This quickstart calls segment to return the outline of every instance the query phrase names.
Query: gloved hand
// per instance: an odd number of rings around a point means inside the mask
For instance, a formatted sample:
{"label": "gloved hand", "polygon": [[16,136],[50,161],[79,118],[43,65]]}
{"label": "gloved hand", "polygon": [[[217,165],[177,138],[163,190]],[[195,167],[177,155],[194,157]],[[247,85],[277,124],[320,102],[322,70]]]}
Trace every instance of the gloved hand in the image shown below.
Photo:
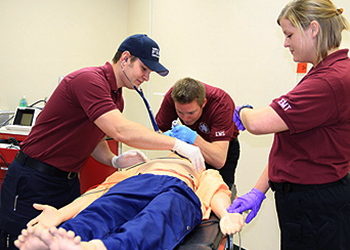
{"label": "gloved hand", "polygon": [[188,143],[193,144],[197,137],[197,133],[186,126],[184,125],[177,125],[171,130],[172,134],[172,137],[174,137],[178,139]]}
{"label": "gloved hand", "polygon": [[250,105],[244,105],[242,106],[238,106],[236,107],[234,112],[233,121],[234,121],[236,125],[239,130],[244,131],[245,129],[245,128],[241,120],[240,115],[240,111],[244,108],[252,108],[250,109],[254,108]]}
{"label": "gloved hand", "polygon": [[113,167],[118,168],[125,168],[130,167],[139,163],[141,163],[147,161],[147,156],[146,158],[145,154],[138,150],[130,150],[124,153],[119,156],[115,156],[113,157],[111,162]]}
{"label": "gloved hand", "polygon": [[246,219],[246,223],[248,224],[257,214],[260,208],[262,202],[266,197],[264,193],[259,190],[255,188],[253,188],[250,192],[243,195],[234,200],[231,205],[227,208],[227,211],[231,213],[241,213],[243,212],[251,209],[251,211],[248,215]]}
{"label": "gloved hand", "polygon": [[199,172],[205,169],[205,166],[204,159],[199,148],[196,146],[191,145],[178,139],[176,139],[175,144],[173,147],[173,151],[175,151],[181,155],[182,155],[188,158],[192,163],[197,172]]}
{"label": "gloved hand", "polygon": [[169,136],[174,137],[173,132],[172,134],[172,130],[169,130],[165,132],[162,134]]}

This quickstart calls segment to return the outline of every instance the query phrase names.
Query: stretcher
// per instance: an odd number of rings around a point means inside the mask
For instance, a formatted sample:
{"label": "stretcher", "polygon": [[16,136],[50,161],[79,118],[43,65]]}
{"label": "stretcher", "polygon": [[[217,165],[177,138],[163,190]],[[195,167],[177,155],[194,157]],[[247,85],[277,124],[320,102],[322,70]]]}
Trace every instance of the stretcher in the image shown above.
{"label": "stretcher", "polygon": [[[187,235],[182,243],[175,248],[175,250],[232,250],[233,246],[231,245],[232,241],[232,236],[227,236],[223,235],[220,229],[219,224],[219,218],[213,213],[211,213],[210,218],[207,220],[202,221],[202,223],[194,229],[191,233]],[[237,193],[235,185],[231,188],[232,195],[231,202]]]}
{"label": "stretcher", "polygon": [[214,250],[218,249],[224,237],[220,230],[219,225],[219,219],[212,213],[209,219],[203,222],[193,231],[185,238],[183,243],[175,248],[175,250]]}

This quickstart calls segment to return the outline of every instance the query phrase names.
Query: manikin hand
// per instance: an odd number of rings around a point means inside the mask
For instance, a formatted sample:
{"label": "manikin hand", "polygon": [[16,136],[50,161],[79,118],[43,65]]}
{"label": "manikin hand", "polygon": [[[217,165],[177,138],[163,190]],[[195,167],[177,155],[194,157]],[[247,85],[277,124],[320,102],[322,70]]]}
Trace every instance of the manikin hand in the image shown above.
{"label": "manikin hand", "polygon": [[116,168],[127,168],[137,164],[140,163],[147,161],[147,156],[146,158],[145,154],[138,150],[130,150],[124,153],[119,156],[114,156],[112,159],[112,166]]}
{"label": "manikin hand", "polygon": [[177,125],[171,130],[171,134],[170,136],[174,137],[188,143],[193,144],[197,137],[197,133],[186,126],[184,125]]}
{"label": "manikin hand", "polygon": [[227,213],[227,214],[223,216],[220,220],[220,226],[221,232],[225,235],[229,235],[234,234],[241,231],[243,226],[244,226],[244,219],[242,215],[238,213]]}
{"label": "manikin hand", "polygon": [[175,144],[172,149],[181,155],[189,159],[192,163],[197,172],[200,172],[205,169],[204,157],[202,155],[200,149],[196,146],[191,145],[178,139],[177,138]]}
{"label": "manikin hand", "polygon": [[248,224],[257,214],[263,201],[266,197],[264,193],[259,190],[260,189],[253,188],[250,192],[243,195],[234,200],[231,205],[227,208],[227,211],[231,213],[243,213],[244,211],[251,210],[246,219],[246,223]]}
{"label": "manikin hand", "polygon": [[61,214],[57,209],[53,207],[48,205],[34,204],[33,203],[33,207],[38,210],[42,210],[41,214],[36,217],[27,223],[27,227],[32,227],[38,224],[45,228],[50,228],[53,226],[57,227],[59,225],[63,222],[63,219]]}

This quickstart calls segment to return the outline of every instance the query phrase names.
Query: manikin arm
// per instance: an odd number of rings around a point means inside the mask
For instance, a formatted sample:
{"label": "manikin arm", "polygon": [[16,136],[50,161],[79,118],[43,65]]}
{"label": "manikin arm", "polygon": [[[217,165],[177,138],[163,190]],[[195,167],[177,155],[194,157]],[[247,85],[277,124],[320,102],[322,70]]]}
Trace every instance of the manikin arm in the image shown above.
{"label": "manikin arm", "polygon": [[238,213],[231,213],[227,212],[227,206],[228,208],[231,203],[230,198],[225,192],[218,191],[214,196],[212,199],[211,204],[212,211],[217,215],[220,220],[220,228],[223,234],[230,235],[230,234],[234,234],[240,231],[244,225],[244,219],[242,215]]}
{"label": "manikin arm", "polygon": [[31,227],[37,224],[39,224],[45,228],[49,228],[53,226],[58,226],[63,222],[73,217],[82,210],[91,204],[95,200],[104,194],[106,191],[102,185],[96,188],[89,191],[84,195],[81,196],[62,208],[58,209],[48,205],[34,204],[34,208],[38,210],[42,210],[41,214],[27,223],[27,227]]}

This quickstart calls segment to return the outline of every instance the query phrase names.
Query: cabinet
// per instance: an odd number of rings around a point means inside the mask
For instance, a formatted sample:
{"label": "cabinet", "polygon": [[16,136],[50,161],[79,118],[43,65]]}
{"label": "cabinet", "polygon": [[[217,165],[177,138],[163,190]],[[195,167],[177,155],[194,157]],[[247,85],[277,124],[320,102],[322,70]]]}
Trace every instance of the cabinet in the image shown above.
{"label": "cabinet", "polygon": [[1,144],[0,147],[0,191],[1,189],[1,184],[5,175],[7,171],[8,167],[15,157],[18,151],[17,149],[11,148],[6,148],[10,145]]}
{"label": "cabinet", "polygon": [[[103,182],[108,176],[116,171],[115,167],[107,166],[97,161],[92,157],[90,155],[86,162],[85,162],[79,175],[81,186],[81,192],[83,193],[90,188]],[[1,189],[1,184],[6,173],[8,167],[14,159],[19,149],[12,148],[10,144],[4,143],[0,143],[0,191]],[[0,133],[0,139],[7,140],[11,137],[15,138],[16,140],[20,142],[24,140],[27,136],[20,135],[8,134]],[[111,139],[107,139],[108,144],[112,152],[118,155],[118,151],[119,143]]]}
{"label": "cabinet", "polygon": [[[80,176],[81,192],[83,193],[88,190],[88,189],[97,185],[101,183],[110,175],[116,171],[117,171],[114,167],[108,166],[97,161],[92,157],[90,155],[89,157],[83,166],[81,171],[79,175]],[[119,143],[116,141],[111,139],[107,139],[107,141],[111,150],[114,154],[118,155],[118,149]]]}

